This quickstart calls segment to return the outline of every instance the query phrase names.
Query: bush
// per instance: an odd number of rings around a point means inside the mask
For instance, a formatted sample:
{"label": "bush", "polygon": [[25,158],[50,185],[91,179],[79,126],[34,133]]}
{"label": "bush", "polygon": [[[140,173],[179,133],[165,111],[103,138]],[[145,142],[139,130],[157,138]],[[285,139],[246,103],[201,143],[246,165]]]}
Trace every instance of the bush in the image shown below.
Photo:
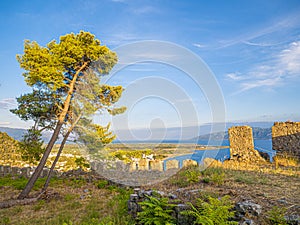
{"label": "bush", "polygon": [[168,203],[168,199],[166,198],[160,198],[156,197],[148,196],[147,197],[146,201],[139,203],[140,204],[142,208],[142,212],[138,212],[138,217],[137,217],[140,223],[146,225],[168,225],[175,224],[176,220],[172,215],[174,209],[176,205]]}
{"label": "bush", "polygon": [[201,173],[198,167],[196,166],[191,166],[180,171],[176,176],[171,179],[171,183],[180,187],[186,187],[192,184],[198,183],[201,175]]}
{"label": "bush", "polygon": [[225,174],[222,168],[216,167],[213,167],[209,168],[205,169],[207,170],[202,171],[202,175],[205,176],[203,180],[204,183],[208,183],[212,182],[214,184],[218,185],[222,185],[224,182],[225,178]]}
{"label": "bush", "polygon": [[275,206],[267,213],[267,218],[269,223],[273,225],[287,225],[287,223],[284,217],[285,212],[286,214],[286,209]]}
{"label": "bush", "polygon": [[187,216],[191,216],[194,217],[194,224],[205,225],[232,225],[237,224],[239,223],[234,221],[230,221],[228,220],[234,216],[234,211],[230,211],[233,207],[229,196],[223,196],[225,197],[219,199],[208,196],[208,202],[203,201],[203,200],[198,198],[196,206],[195,206],[190,203],[189,202],[189,206],[192,208],[189,210],[183,211],[182,214]]}
{"label": "bush", "polygon": [[102,189],[108,186],[109,182],[106,180],[99,180],[96,184],[96,186],[100,189]]}
{"label": "bush", "polygon": [[85,158],[81,157],[75,159],[75,163],[77,167],[78,168],[85,169],[90,168],[90,166],[88,162],[87,162]]}

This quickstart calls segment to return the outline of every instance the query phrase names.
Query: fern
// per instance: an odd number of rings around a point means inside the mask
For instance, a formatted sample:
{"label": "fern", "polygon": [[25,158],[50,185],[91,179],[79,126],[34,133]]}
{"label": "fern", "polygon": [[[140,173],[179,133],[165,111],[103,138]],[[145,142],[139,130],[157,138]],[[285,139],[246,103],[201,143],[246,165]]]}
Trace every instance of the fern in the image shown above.
{"label": "fern", "polygon": [[138,219],[141,224],[148,225],[170,225],[175,224],[176,220],[175,219],[172,215],[174,207],[177,205],[173,204],[169,204],[167,198],[158,198],[150,196],[147,196],[147,197],[146,201],[139,203],[140,204],[142,208],[142,212],[138,212]]}
{"label": "fern", "polygon": [[233,207],[229,199],[229,196],[225,196],[221,199],[215,198],[209,196],[208,198],[208,202],[203,201],[203,200],[198,198],[196,206],[195,206],[190,203],[188,203],[191,209],[182,212],[183,215],[191,216],[195,218],[194,224],[203,225],[233,225],[238,224],[237,222],[233,221],[228,221],[228,219],[233,217],[235,212],[231,211],[230,211]]}
{"label": "fern", "polygon": [[286,225],[288,224],[285,219],[284,216],[286,212],[286,208],[280,208],[276,206],[274,206],[271,210],[267,212],[267,218],[272,225]]}

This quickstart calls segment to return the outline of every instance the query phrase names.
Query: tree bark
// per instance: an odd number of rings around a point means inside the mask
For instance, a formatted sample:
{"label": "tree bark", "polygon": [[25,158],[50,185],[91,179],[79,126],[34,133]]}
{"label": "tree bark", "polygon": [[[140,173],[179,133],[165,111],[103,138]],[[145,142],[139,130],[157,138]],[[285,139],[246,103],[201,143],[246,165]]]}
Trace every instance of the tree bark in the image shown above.
{"label": "tree bark", "polygon": [[75,86],[79,73],[86,67],[88,63],[86,62],[85,62],[74,75],[72,80],[69,86],[69,88],[67,96],[63,105],[63,109],[60,115],[56,126],[53,134],[39,163],[37,167],[24,188],[18,197],[18,199],[22,199],[27,198],[35,183],[39,177],[44,167],[53,147],[59,135],[61,129],[64,123],[65,118],[68,112]]}
{"label": "tree bark", "polygon": [[45,165],[47,160],[56,141],[59,135],[61,128],[63,124],[59,120],[58,122],[51,138],[41,159],[37,167],[27,183],[25,187],[22,191],[18,197],[18,199],[23,199],[27,197],[34,185],[39,176],[40,176],[41,172]]}
{"label": "tree bark", "polygon": [[65,144],[69,136],[80,119],[81,117],[81,115],[78,116],[78,117],[72,125],[68,130],[64,137],[57,154],[55,159],[52,164],[49,172],[45,183],[43,188],[42,192],[46,191],[47,187],[48,188],[50,181],[51,178],[55,167],[58,161],[63,150]]}
{"label": "tree bark", "polygon": [[14,207],[12,206],[21,205],[26,205],[31,204],[39,200],[41,197],[45,192],[41,192],[37,197],[22,199],[13,199],[6,201],[0,202],[0,209]]}

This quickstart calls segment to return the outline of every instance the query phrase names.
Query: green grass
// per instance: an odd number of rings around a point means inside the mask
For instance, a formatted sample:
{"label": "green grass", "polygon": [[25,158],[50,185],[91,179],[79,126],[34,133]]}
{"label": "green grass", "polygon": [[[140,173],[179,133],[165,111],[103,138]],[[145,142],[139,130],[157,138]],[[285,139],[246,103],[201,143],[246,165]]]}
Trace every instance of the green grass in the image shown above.
{"label": "green grass", "polygon": [[176,185],[179,187],[186,187],[193,184],[198,183],[200,180],[201,172],[197,166],[191,166],[181,170],[180,172],[170,179],[171,184]]}
{"label": "green grass", "polygon": [[[1,177],[0,180],[0,187],[3,186],[7,186],[12,187],[18,190],[22,190],[26,185],[28,181],[28,179],[23,177],[18,178],[10,177],[12,176],[8,176],[4,177]],[[42,187],[46,180],[46,178],[39,178],[35,184],[33,190],[37,190],[41,188],[43,188]],[[55,183],[55,179],[54,180],[53,178],[52,183]]]}
{"label": "green grass", "polygon": [[[134,224],[127,212],[127,202],[132,190],[119,187],[115,185],[110,185],[102,180],[94,183],[88,183],[85,179],[63,178],[56,178],[51,181],[49,188],[50,193],[59,193],[57,197],[44,200],[40,200],[31,205],[17,206],[0,210],[0,224],[12,224],[29,225],[38,224],[61,225],[74,225],[109,224],[113,225]],[[11,192],[22,189],[28,180],[23,178],[2,177],[0,180],[0,186],[6,186],[2,193],[7,191]],[[35,188],[41,188],[46,179],[39,179]],[[87,188],[90,192],[84,192]],[[100,188],[97,187],[100,183]]]}

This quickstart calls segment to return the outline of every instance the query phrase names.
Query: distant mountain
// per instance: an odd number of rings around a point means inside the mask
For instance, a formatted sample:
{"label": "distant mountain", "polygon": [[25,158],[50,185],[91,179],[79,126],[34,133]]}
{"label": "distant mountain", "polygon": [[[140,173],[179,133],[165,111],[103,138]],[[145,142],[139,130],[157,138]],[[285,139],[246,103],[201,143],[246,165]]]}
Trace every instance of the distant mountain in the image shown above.
{"label": "distant mountain", "polygon": [[272,139],[272,130],[271,126],[270,128],[262,128],[258,127],[254,127],[252,128],[253,132],[253,138],[256,139]]}
{"label": "distant mountain", "polygon": [[[23,135],[26,131],[26,129],[18,128],[1,127],[0,128],[0,132],[4,132],[6,133],[11,137],[16,140],[21,140]],[[43,132],[42,138],[46,143],[50,140],[51,134],[50,132],[45,132],[44,134]]]}
{"label": "distant mountain", "polygon": [[[271,139],[272,137],[272,130],[273,129],[269,128],[254,127],[252,128],[253,134],[253,138],[256,139]],[[194,139],[202,140],[205,140],[210,139],[215,140],[228,139],[228,131],[224,132],[218,132],[209,134],[201,135]]]}
{"label": "distant mountain", "polygon": [[[167,128],[157,128],[151,129],[140,128],[142,129],[118,130],[116,129],[112,131],[117,135],[117,140],[122,141],[134,141],[138,140],[142,141],[161,140],[192,140],[199,139],[206,140],[210,138],[216,140],[224,139],[228,139],[227,129],[233,126],[246,125],[252,126],[253,131],[253,135],[255,139],[270,139],[272,135],[271,134],[271,128],[270,128],[273,124],[273,122],[243,122],[235,123],[229,122],[225,124],[204,124],[200,126],[179,127]],[[17,128],[0,127],[0,132],[6,132],[10,136],[17,140],[21,140],[22,136],[26,130]],[[43,135],[43,140],[47,143],[51,136],[51,132],[45,132]],[[212,133],[213,126],[215,132]]]}
{"label": "distant mountain", "polygon": [[[135,141],[168,140],[188,140],[195,139],[199,136],[204,139],[208,139],[208,138],[212,132],[214,138],[218,139],[216,138],[222,139],[225,131],[225,138],[228,138],[228,134],[226,137],[226,132],[230,127],[234,126],[238,126],[247,125],[253,128],[254,133],[255,137],[260,138],[264,138],[268,136],[267,134],[262,134],[260,130],[257,134],[254,128],[258,127],[262,129],[266,128],[271,129],[269,128],[273,126],[274,122],[265,121],[267,122],[237,122],[217,123],[212,124],[212,123],[203,124],[199,126],[178,127],[164,128],[155,128],[149,129],[143,128],[119,129],[115,128],[113,131],[117,136],[117,141]],[[268,137],[271,137],[270,133]]]}
{"label": "distant mountain", "polygon": [[0,132],[4,132],[8,134],[8,135],[16,140],[21,140],[21,139],[23,135],[26,131],[26,129],[16,128],[0,127]]}

